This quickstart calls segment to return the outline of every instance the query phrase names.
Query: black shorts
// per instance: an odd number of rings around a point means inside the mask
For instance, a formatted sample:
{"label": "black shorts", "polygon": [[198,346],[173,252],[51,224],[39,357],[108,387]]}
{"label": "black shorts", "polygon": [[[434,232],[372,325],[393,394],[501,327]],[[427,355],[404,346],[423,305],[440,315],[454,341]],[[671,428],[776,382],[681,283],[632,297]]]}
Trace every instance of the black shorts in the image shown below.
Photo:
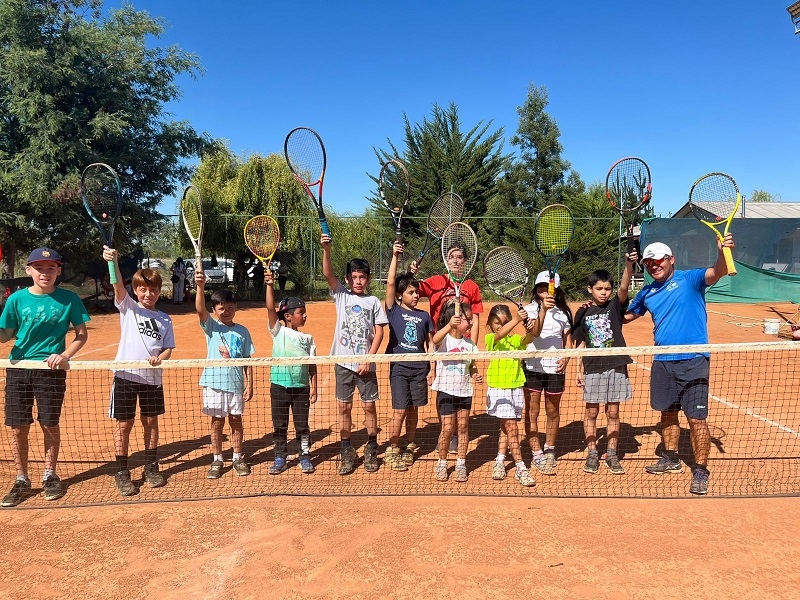
{"label": "black shorts", "polygon": [[12,427],[28,426],[33,423],[33,406],[35,398],[37,406],[37,419],[41,425],[48,427],[54,427],[59,424],[66,388],[66,380],[67,372],[63,370],[41,370],[8,368],[6,372],[5,397],[5,425]]}
{"label": "black shorts", "polygon": [[415,368],[409,369],[397,364],[390,364],[390,385],[392,400],[392,408],[396,410],[404,410],[410,407],[420,407],[428,404],[428,395],[427,376],[429,369],[424,369]]}
{"label": "black shorts", "polygon": [[675,361],[653,361],[651,373],[651,407],[655,410],[662,412],[678,411],[682,410],[688,418],[703,420],[708,417],[710,358],[702,356],[690,359]]}
{"label": "black shorts", "polygon": [[532,371],[525,369],[525,376],[526,380],[524,386],[525,389],[537,392],[543,391],[547,394],[562,394],[565,389],[565,384],[566,378],[565,374],[554,374]]}
{"label": "black shorts", "polygon": [[472,406],[472,397],[459,397],[448,394],[444,392],[437,392],[437,401],[438,411],[441,416],[447,416],[455,414],[460,410],[471,410]]}
{"label": "black shorts", "polygon": [[115,376],[112,388],[108,417],[123,421],[129,421],[134,419],[136,415],[137,397],[139,402],[141,416],[157,416],[165,413],[165,402],[163,390],[163,386],[135,382]]}

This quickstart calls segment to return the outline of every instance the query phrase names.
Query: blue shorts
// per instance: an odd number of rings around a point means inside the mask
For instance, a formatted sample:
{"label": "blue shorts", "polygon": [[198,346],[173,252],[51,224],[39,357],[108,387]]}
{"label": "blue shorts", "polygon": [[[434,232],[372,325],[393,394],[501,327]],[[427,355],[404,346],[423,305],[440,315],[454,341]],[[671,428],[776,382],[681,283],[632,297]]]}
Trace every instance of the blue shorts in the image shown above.
{"label": "blue shorts", "polygon": [[404,410],[413,407],[420,407],[428,404],[428,393],[427,378],[428,370],[409,369],[394,363],[390,367],[390,385],[392,400],[392,408],[396,410]]}
{"label": "blue shorts", "polygon": [[662,412],[674,412],[682,410],[688,418],[703,420],[708,417],[710,358],[702,356],[690,359],[675,361],[653,361],[651,373],[651,407],[655,410]]}

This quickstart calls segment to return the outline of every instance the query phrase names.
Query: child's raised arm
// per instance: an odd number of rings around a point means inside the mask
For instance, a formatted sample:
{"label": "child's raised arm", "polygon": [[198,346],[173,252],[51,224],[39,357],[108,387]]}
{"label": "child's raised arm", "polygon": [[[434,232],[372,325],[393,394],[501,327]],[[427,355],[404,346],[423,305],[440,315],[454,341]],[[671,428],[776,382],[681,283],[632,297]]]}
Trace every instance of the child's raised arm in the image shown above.
{"label": "child's raised arm", "polygon": [[118,256],[118,252],[114,249],[110,248],[106,245],[104,245],[102,255],[105,262],[113,261],[114,267],[116,274],[116,281],[113,285],[115,300],[117,303],[121,303],[125,298],[127,294],[127,290],[125,289],[124,280],[119,269]]}
{"label": "child's raised arm", "polygon": [[397,268],[398,259],[399,255],[403,253],[403,245],[395,240],[393,247],[393,253],[387,275],[387,280],[385,302],[385,307],[387,311],[395,304]]}
{"label": "child's raised arm", "polygon": [[195,279],[196,291],[195,306],[200,322],[204,324],[208,320],[209,316],[206,305],[205,294],[206,277],[201,267],[195,271]]}
{"label": "child's raised arm", "polygon": [[619,302],[623,303],[628,300],[630,283],[632,278],[633,266],[638,259],[638,255],[634,249],[632,252],[625,254],[626,258],[625,267],[621,277],[617,295]]}
{"label": "child's raised arm", "polygon": [[438,330],[437,330],[433,336],[432,341],[435,346],[441,343],[451,331],[455,330],[461,322],[462,317],[454,314],[446,327],[442,327]]}
{"label": "child's raised arm", "polygon": [[274,276],[271,269],[265,269],[264,280],[266,291],[266,304],[269,329],[272,330],[279,319],[276,311],[274,296]]}
{"label": "child's raised arm", "polygon": [[321,243],[323,250],[323,274],[331,290],[334,291],[338,288],[339,281],[334,272],[332,264],[331,253],[331,247],[332,241],[331,237],[325,234],[322,234],[321,239]]}
{"label": "child's raised arm", "polygon": [[[518,313],[512,313],[512,318],[504,325],[503,325],[499,331],[495,332],[494,336],[494,340],[496,344],[496,342],[510,334],[516,326],[518,324],[523,320],[520,315],[521,313],[526,314],[525,311],[520,310]],[[529,330],[526,336],[530,334]]]}

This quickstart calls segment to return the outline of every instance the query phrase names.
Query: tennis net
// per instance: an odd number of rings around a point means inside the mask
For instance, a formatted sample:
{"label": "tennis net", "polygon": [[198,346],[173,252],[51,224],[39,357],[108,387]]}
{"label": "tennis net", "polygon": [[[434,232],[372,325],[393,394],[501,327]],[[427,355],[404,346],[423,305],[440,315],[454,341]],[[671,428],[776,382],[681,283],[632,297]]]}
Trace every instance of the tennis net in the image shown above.
{"label": "tennis net", "polygon": [[[68,492],[56,502],[44,502],[40,480],[44,465],[42,430],[34,423],[30,429],[30,473],[33,491],[19,506],[23,508],[267,495],[485,495],[567,497],[688,497],[694,454],[686,418],[681,412],[678,454],[684,465],[683,472],[657,476],[644,469],[658,461],[662,448],[658,413],[650,407],[652,359],[680,351],[707,352],[711,358],[708,392],[710,451],[708,466],[711,474],[708,495],[721,497],[800,495],[800,414],[796,400],[799,378],[795,373],[800,346],[792,341],[683,347],[645,347],[559,351],[557,357],[570,357],[557,426],[554,475],[544,474],[531,465],[533,454],[522,420],[519,424],[521,453],[536,486],[520,486],[511,454],[506,452],[502,479],[494,479],[501,419],[487,414],[485,377],[490,360],[502,358],[516,360],[557,356],[548,352],[480,352],[469,355],[485,381],[476,384],[468,420],[467,482],[455,481],[456,454],[448,454],[448,479],[440,482],[435,476],[440,428],[435,391],[428,390],[428,403],[418,408],[418,423],[412,448],[413,462],[406,471],[393,470],[385,459],[393,415],[389,376],[390,363],[402,360],[433,361],[442,354],[375,356],[379,396],[377,406],[379,470],[367,473],[363,463],[367,435],[364,410],[357,390],[352,410],[352,446],[358,450],[355,472],[341,476],[340,404],[335,397],[334,362],[343,357],[284,358],[168,361],[162,366],[166,413],[159,418],[158,460],[167,485],[155,489],[140,481],[144,460],[143,429],[137,413],[130,439],[129,463],[138,494],[122,498],[115,486],[114,421],[107,416],[114,368],[141,366],[145,363],[77,361],[71,365],[60,424],[61,446],[57,471]],[[245,407],[243,453],[253,472],[241,477],[231,468],[230,430],[226,422],[224,444],[225,465],[220,479],[206,478],[212,461],[209,417],[201,413],[203,394],[198,382],[205,366],[252,366],[254,395]],[[576,386],[577,365],[584,357],[629,355],[628,371],[633,399],[621,403],[617,453],[625,474],[614,474],[604,465],[610,439],[603,404],[597,418],[598,473],[585,472],[587,452],[583,390]],[[288,468],[275,476],[268,473],[275,457],[275,437],[271,412],[270,373],[272,367],[312,363],[318,369],[318,399],[309,409],[310,457],[315,473],[303,473],[297,461],[300,448],[291,418],[288,433]],[[10,428],[5,426],[0,434],[0,486],[11,488],[16,473]],[[544,444],[547,425],[548,402],[542,399],[537,421],[539,445]],[[42,368],[41,363],[13,363],[0,360],[0,376],[5,379],[9,368]],[[409,442],[403,426],[400,454]]]}

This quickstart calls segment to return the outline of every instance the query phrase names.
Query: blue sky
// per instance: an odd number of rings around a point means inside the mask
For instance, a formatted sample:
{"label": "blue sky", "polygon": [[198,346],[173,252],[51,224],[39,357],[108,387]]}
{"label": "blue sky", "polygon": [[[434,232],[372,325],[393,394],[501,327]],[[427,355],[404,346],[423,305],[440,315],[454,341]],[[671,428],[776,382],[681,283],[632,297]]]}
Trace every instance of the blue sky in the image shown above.
{"label": "blue sky", "polygon": [[[133,0],[134,7],[165,18],[170,26],[158,45],[176,44],[198,55],[206,72],[198,81],[182,77],[183,99],[168,106],[174,117],[227,142],[240,155],[281,153],[285,134],[298,125],[313,127],[322,135],[329,155],[323,201],[338,212],[361,213],[374,186],[367,174],[379,171],[372,147],[388,148],[387,138],[402,148],[404,114],[415,124],[430,116],[434,104],[457,104],[464,131],[483,121],[511,138],[518,126],[517,108],[525,101],[529,84],[547,86],[550,112],[561,130],[565,157],[586,182],[601,181],[616,159],[631,155],[645,158],[652,170],[654,210],[665,217],[685,204],[692,182],[709,171],[725,171],[736,179],[744,195],[763,188],[784,201],[800,202],[796,173],[800,135],[800,77],[800,35],[795,36],[787,8],[791,0],[598,1],[418,0],[389,4],[350,0],[296,2],[180,0]],[[173,199],[163,202],[163,212],[175,212]]]}

